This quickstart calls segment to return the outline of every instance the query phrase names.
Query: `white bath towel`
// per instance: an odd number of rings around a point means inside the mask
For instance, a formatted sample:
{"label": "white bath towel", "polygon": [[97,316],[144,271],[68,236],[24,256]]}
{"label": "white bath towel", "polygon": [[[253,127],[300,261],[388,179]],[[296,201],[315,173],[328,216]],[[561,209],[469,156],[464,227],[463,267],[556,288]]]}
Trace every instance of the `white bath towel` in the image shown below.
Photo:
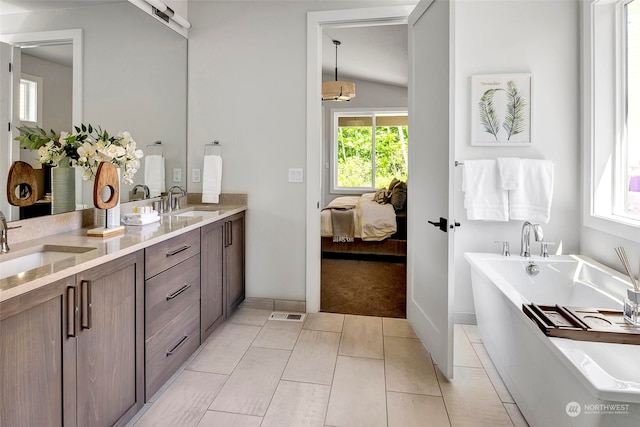
{"label": "white bath towel", "polygon": [[509,221],[508,206],[508,192],[501,187],[496,161],[492,159],[490,160],[465,160],[464,164],[463,175],[464,206],[467,210],[467,219],[472,220],[501,221]]}
{"label": "white bath towel", "polygon": [[149,187],[150,197],[156,197],[165,191],[165,160],[163,156],[159,154],[146,155],[144,159],[145,163],[144,183]]}
{"label": "white bath towel", "polygon": [[203,203],[218,203],[221,190],[222,166],[222,160],[221,156],[215,155],[204,155],[203,173],[202,178],[203,179],[202,200]]}
{"label": "white bath towel", "polygon": [[547,223],[550,218],[550,214],[553,192],[554,170],[553,163],[548,160],[521,159],[522,173],[522,181],[520,187],[516,190],[509,191],[509,215],[511,220],[528,220],[536,222]]}
{"label": "white bath towel", "polygon": [[504,190],[515,190],[520,187],[522,180],[522,170],[521,163],[519,158],[497,158],[498,169],[500,175],[501,185]]}

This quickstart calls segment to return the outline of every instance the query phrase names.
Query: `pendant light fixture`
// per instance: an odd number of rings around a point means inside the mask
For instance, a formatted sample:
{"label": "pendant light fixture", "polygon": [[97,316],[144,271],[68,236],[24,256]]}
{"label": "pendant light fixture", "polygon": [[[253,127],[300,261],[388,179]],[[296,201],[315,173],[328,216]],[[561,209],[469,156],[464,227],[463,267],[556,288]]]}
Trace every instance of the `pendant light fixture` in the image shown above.
{"label": "pendant light fixture", "polygon": [[335,81],[322,82],[322,101],[349,101],[356,96],[355,89],[355,83],[344,81],[338,81],[337,53],[337,49],[341,42],[337,40],[333,40],[336,50]]}

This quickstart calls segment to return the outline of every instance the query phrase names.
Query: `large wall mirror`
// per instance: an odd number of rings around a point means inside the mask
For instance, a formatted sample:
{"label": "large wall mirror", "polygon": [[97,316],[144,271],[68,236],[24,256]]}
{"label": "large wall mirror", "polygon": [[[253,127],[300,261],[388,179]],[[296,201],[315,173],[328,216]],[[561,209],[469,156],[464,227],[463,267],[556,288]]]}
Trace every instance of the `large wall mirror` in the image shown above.
{"label": "large wall mirror", "polygon": [[[31,10],[20,11],[20,2],[13,0],[0,0],[0,39],[20,49],[20,73],[27,78],[40,79],[42,88],[37,115],[40,127],[57,131],[71,131],[74,125],[85,123],[99,126],[113,134],[127,130],[147,156],[161,154],[164,158],[165,189],[175,184],[185,187],[186,166],[187,78],[187,40],[126,0],[97,1],[93,0],[28,2]],[[3,140],[0,146],[0,177],[6,181],[6,172],[14,160],[28,161],[41,175],[45,173],[38,161],[37,153],[19,147],[18,141]],[[92,181],[82,181],[78,172],[75,181],[75,201],[68,210],[92,206]],[[9,205],[4,189],[0,194],[0,208],[11,221],[52,212],[47,208],[28,212]],[[145,184],[145,157],[131,185],[121,185],[121,201],[128,201],[130,192],[137,184]],[[173,169],[181,169],[183,182],[173,182]],[[21,123],[12,117],[13,126]]]}

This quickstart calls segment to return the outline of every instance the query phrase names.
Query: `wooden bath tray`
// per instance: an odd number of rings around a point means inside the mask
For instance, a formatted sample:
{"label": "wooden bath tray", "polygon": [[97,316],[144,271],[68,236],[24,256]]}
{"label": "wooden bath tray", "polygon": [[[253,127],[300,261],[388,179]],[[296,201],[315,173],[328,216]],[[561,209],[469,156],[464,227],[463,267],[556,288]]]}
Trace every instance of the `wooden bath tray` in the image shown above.
{"label": "wooden bath tray", "polygon": [[523,312],[535,322],[538,326],[547,336],[565,338],[583,341],[590,341],[640,345],[640,327],[629,324],[625,321],[621,310],[616,310],[562,306],[557,305],[553,306],[530,304],[523,304]]}

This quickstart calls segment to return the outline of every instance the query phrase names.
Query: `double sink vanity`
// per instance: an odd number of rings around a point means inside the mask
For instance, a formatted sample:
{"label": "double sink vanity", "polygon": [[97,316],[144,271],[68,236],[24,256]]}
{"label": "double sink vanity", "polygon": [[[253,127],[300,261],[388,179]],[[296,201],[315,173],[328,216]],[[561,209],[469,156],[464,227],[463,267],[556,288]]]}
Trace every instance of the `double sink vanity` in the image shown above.
{"label": "double sink vanity", "polygon": [[0,255],[0,394],[3,400],[0,410],[0,426],[102,426],[125,425],[180,367],[199,346],[235,309],[244,300],[244,222],[246,207],[245,202],[236,205],[192,206],[161,216],[161,221],[143,226],[127,226],[125,234],[108,238],[88,237],[86,228],[13,244],[9,253]]}

